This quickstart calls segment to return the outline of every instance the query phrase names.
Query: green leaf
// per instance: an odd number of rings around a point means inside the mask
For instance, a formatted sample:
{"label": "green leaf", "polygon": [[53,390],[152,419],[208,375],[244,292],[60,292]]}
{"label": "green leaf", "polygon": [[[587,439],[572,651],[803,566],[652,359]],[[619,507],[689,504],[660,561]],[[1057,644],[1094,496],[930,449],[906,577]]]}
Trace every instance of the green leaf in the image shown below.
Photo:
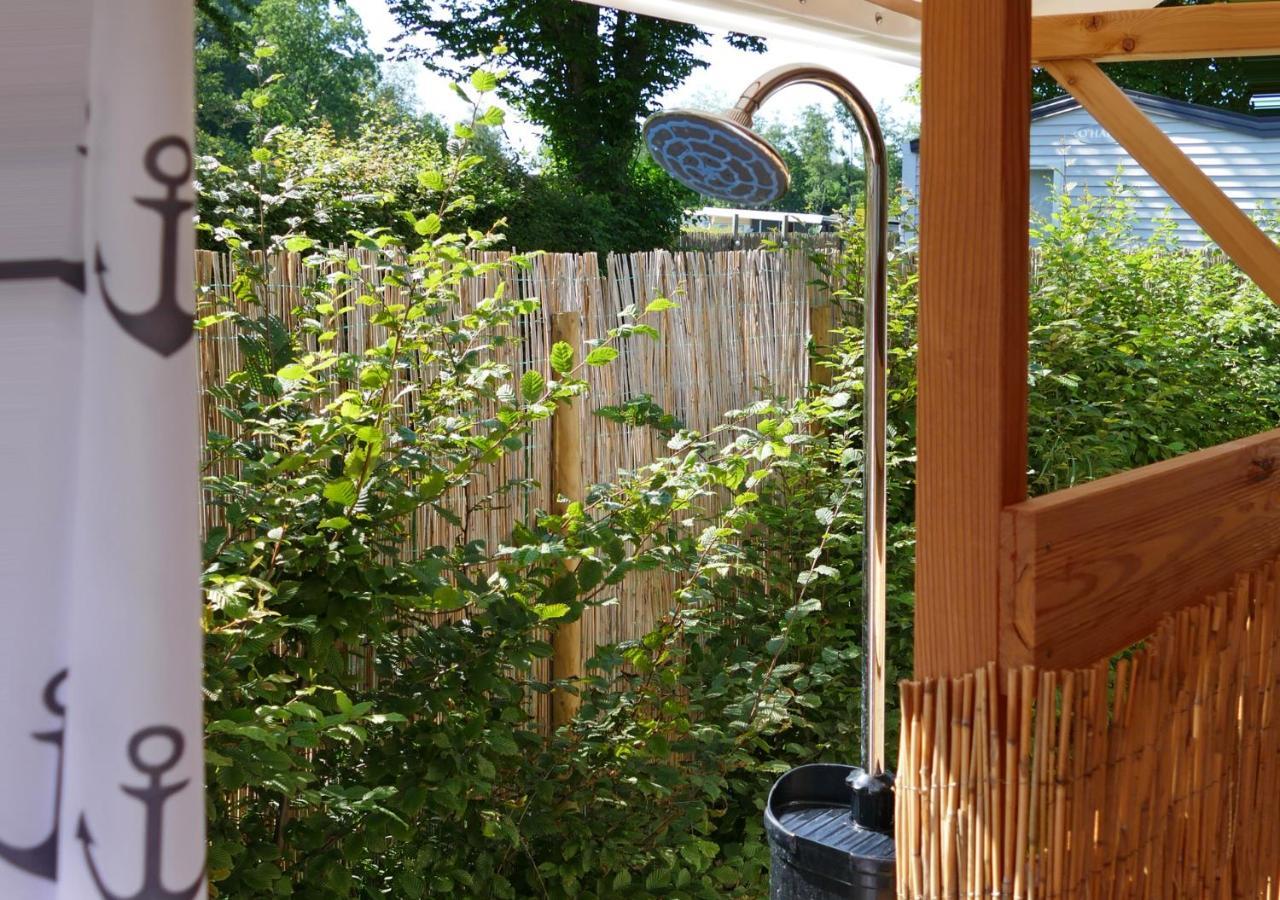
{"label": "green leaf", "polygon": [[535,607],[535,611],[541,621],[563,618],[569,614],[571,608],[568,604],[560,603],[544,604]]}
{"label": "green leaf", "polygon": [[606,365],[616,359],[619,354],[618,350],[612,347],[606,346],[601,346],[593,349],[586,357],[585,362],[588,366],[598,367]]}
{"label": "green leaf", "polygon": [[484,69],[477,69],[472,74],[470,80],[472,87],[482,93],[493,91],[498,85],[498,78],[496,74]]}
{"label": "green leaf", "polygon": [[417,174],[417,180],[420,186],[424,189],[434,191],[443,191],[446,187],[446,181],[444,175],[439,171],[435,169],[422,171]]}
{"label": "green leaf", "polygon": [[276,54],[279,48],[274,45],[264,44],[256,47],[254,51],[255,58],[260,59],[270,58]]}
{"label": "green leaf", "polygon": [[678,308],[678,304],[665,297],[658,297],[649,302],[644,309],[645,314],[665,311]]}
{"label": "green leaf", "polygon": [[341,478],[327,484],[323,491],[323,496],[327,499],[343,506],[349,506],[354,504],[357,496],[354,482],[349,478]]}
{"label": "green leaf", "polygon": [[319,522],[319,527],[334,530],[343,530],[351,526],[350,520],[342,516],[333,517],[327,518]]}
{"label": "green leaf", "polygon": [[604,576],[604,565],[597,560],[593,559],[585,559],[579,565],[576,574],[579,590],[583,592],[590,591],[600,584]]}
{"label": "green leaf", "polygon": [[377,427],[371,425],[361,427],[355,430],[357,439],[367,444],[376,445],[382,445],[384,438],[384,433]]}
{"label": "green leaf", "polygon": [[434,499],[442,493],[447,483],[446,476],[440,472],[434,472],[422,479],[421,486],[421,499],[426,500]]}
{"label": "green leaf", "polygon": [[549,361],[552,370],[560,374],[565,374],[572,370],[574,362],[574,350],[568,343],[561,341],[555,343],[551,349]]}
{"label": "green leaf", "polygon": [[435,608],[442,611],[455,609],[461,605],[464,598],[461,592],[454,585],[445,584],[437,587],[432,593],[432,598]]}
{"label": "green leaf", "polygon": [[310,238],[301,235],[288,238],[285,242],[285,249],[291,252],[297,252],[304,251],[313,247],[316,242]]}
{"label": "green leaf", "polygon": [[432,236],[440,232],[442,225],[442,221],[440,216],[433,212],[416,222],[414,226],[417,234],[424,236]]}
{"label": "green leaf", "polygon": [[545,380],[541,373],[535,370],[529,370],[521,377],[521,393],[526,401],[532,402],[541,398],[545,390]]}
{"label": "green leaf", "polygon": [[262,91],[255,94],[250,102],[253,109],[261,109],[270,103],[270,93],[267,91]]}
{"label": "green leaf", "polygon": [[281,368],[276,373],[277,377],[284,381],[300,381],[308,379],[311,376],[305,367],[296,363],[292,363]]}
{"label": "green leaf", "polygon": [[384,366],[380,364],[366,366],[360,371],[359,382],[362,388],[376,390],[384,386],[390,378],[390,374]]}

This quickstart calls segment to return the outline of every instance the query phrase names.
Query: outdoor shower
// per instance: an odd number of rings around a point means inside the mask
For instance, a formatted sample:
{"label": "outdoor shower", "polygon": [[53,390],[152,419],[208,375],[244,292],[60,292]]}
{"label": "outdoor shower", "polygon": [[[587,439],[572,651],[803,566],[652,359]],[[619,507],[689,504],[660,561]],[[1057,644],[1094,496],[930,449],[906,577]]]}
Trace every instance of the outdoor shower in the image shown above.
{"label": "outdoor shower", "polygon": [[[844,766],[821,764],[799,767],[781,778],[773,787],[765,813],[773,857],[773,897],[878,897],[892,894],[894,862],[892,777],[884,772],[884,730],[886,526],[886,311],[887,173],[883,135],[875,113],[861,92],[846,78],[826,68],[800,64],[776,68],[749,85],[733,108],[719,114],[693,110],[665,110],[648,118],[643,133],[654,160],[677,181],[702,194],[743,205],[764,205],[784,196],[790,184],[790,175],[780,153],[751,128],[755,111],[779,90],[797,84],[812,84],[830,91],[855,119],[862,142],[866,173],[866,249],[864,339],[864,676],[861,730],[863,771]],[[854,826],[845,814],[851,801]]]}

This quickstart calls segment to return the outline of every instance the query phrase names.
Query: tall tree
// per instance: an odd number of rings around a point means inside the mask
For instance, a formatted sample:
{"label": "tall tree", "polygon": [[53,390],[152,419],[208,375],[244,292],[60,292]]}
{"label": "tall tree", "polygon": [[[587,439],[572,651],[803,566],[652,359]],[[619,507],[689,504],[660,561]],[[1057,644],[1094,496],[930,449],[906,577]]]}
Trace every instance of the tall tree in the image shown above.
{"label": "tall tree", "polygon": [[[605,8],[571,0],[389,0],[389,7],[403,29],[401,54],[419,57],[430,68],[456,78],[498,44],[508,48],[502,60],[520,75],[505,81],[501,90],[505,98],[546,130],[547,147],[566,175],[583,180],[600,191],[615,194],[628,186],[639,137],[640,118],[652,111],[655,99],[706,65],[693,50],[708,43],[708,35],[697,27]],[[730,34],[728,40],[734,47],[762,51],[761,39]],[[425,37],[430,45],[420,48],[403,39]]]}
{"label": "tall tree", "polygon": [[[350,7],[325,0],[202,0],[196,34],[197,122],[201,135],[223,145],[248,145],[249,118],[244,110],[262,80],[277,72],[288,75],[270,88],[272,124],[297,125],[318,120],[329,124],[340,139],[355,136],[368,111],[382,99],[393,105],[405,105],[396,87],[381,76],[381,56],[370,49],[360,16]],[[259,57],[254,63],[262,72],[252,72],[245,60],[254,56],[246,51],[264,43],[275,48],[272,55]]]}
{"label": "tall tree", "polygon": [[831,214],[854,203],[864,191],[865,174],[852,155],[853,146],[857,139],[824,106],[810,105],[801,110],[799,120],[791,125],[764,120],[759,123],[761,134],[773,144],[785,161],[791,175],[791,189],[773,207],[779,211]]}

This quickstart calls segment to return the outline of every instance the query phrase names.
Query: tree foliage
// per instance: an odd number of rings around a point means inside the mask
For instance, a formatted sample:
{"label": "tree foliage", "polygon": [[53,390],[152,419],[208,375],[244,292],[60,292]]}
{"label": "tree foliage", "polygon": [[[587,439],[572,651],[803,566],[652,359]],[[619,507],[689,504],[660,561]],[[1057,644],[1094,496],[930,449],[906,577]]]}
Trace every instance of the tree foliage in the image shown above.
{"label": "tree foliage", "polygon": [[[583,180],[602,193],[624,188],[638,142],[640,119],[653,110],[654,99],[706,66],[694,49],[708,42],[708,34],[694,26],[567,0],[390,0],[390,7],[407,36],[428,38],[425,49],[403,42],[400,52],[420,58],[429,67],[459,79],[470,64],[499,45],[506,49],[500,58],[520,75],[505,81],[499,91],[533,122],[544,127],[551,155],[570,177]],[[735,46],[759,50],[764,46],[759,39],[731,34],[728,39]]]}
{"label": "tree foliage", "polygon": [[780,153],[787,165],[791,176],[791,188],[774,206],[777,210],[829,214],[851,207],[865,190],[865,173],[855,161],[849,133],[844,131],[837,138],[837,122],[822,106],[812,105],[801,110],[799,121],[793,125],[767,124],[760,131]]}
{"label": "tree foliage", "polygon": [[[410,92],[379,65],[382,57],[370,50],[359,16],[348,6],[319,0],[202,0],[197,27],[198,148],[207,158],[202,168],[201,217],[215,225],[242,205],[259,208],[262,195],[237,176],[256,163],[279,189],[261,211],[278,232],[287,218],[302,218],[321,239],[341,241],[349,228],[364,228],[397,207],[415,208],[421,196],[414,170],[439,158],[450,135],[444,123],[432,114],[418,115]],[[503,138],[501,110],[487,110],[488,120],[464,124],[475,131],[472,151],[486,158],[485,185],[471,221],[480,224],[504,219],[504,245],[568,251],[645,250],[676,243],[685,208],[697,201],[693,194],[662,175],[640,149],[634,112],[622,138],[588,178],[555,154],[553,145],[537,171],[511,151]],[[650,25],[662,40],[673,40],[664,23],[638,18],[617,40],[650,49]],[[593,76],[596,88],[585,95],[611,113],[619,106],[610,70]],[[305,181],[341,189],[309,193],[314,210],[298,202],[297,185]],[[703,64],[687,50],[670,49],[686,72]],[[674,76],[664,73],[664,83],[639,89],[646,104]],[[579,123],[602,129],[605,115],[576,115]],[[467,85],[474,59],[452,67]],[[247,158],[251,147],[272,155],[270,164]],[[552,92],[545,77],[537,85],[547,103]],[[486,56],[493,48],[478,41],[474,46]],[[685,39],[697,30],[675,28]],[[603,130],[586,142],[605,141]],[[403,234],[403,224],[393,217],[392,225]],[[573,2],[571,12],[590,8]]]}
{"label": "tree foliage", "polygon": [[[252,106],[265,83],[273,84],[270,126],[299,126],[324,123],[340,138],[354,138],[366,122],[392,114],[411,120],[416,117],[407,98],[380,73],[381,56],[370,49],[361,19],[351,7],[322,0],[204,0],[196,34],[197,125],[204,150],[247,149],[257,137],[250,133],[258,118]],[[254,47],[270,47],[270,52],[254,56]]]}
{"label": "tree foliage", "polygon": [[[463,77],[474,60],[501,46],[499,57],[517,76],[503,81],[498,92],[532,122],[544,128],[545,158],[540,177],[525,191],[533,206],[512,211],[510,229],[536,239],[546,249],[638,250],[670,245],[678,235],[684,209],[699,202],[696,196],[661,176],[640,146],[640,120],[654,109],[655,99],[707,65],[695,51],[709,42],[708,34],[693,26],[568,0],[497,0],[390,0],[390,7],[404,31],[400,52],[455,78]],[[763,50],[760,39],[731,34],[726,39],[736,47]],[[535,212],[538,206],[558,212],[563,228]],[[532,215],[527,228],[521,220]]]}

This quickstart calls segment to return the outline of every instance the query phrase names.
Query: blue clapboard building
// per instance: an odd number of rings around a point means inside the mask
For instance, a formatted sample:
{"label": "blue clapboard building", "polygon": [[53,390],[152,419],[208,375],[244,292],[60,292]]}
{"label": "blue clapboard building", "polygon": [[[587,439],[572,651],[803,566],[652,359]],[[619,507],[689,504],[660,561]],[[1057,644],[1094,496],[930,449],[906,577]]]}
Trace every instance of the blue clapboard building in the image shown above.
{"label": "blue clapboard building", "polygon": [[[1068,189],[1072,195],[1106,196],[1109,183],[1117,179],[1127,187],[1134,205],[1135,232],[1148,235],[1166,215],[1177,223],[1179,237],[1185,246],[1202,246],[1206,240],[1194,222],[1112,137],[1072,97],[1064,96],[1035,105],[1032,112],[1031,141],[1031,199],[1033,211],[1049,212],[1055,194]],[[1231,112],[1131,91],[1125,93],[1246,212],[1280,211],[1280,116]],[[903,187],[910,197],[919,196],[919,138],[907,142],[903,149]]]}

